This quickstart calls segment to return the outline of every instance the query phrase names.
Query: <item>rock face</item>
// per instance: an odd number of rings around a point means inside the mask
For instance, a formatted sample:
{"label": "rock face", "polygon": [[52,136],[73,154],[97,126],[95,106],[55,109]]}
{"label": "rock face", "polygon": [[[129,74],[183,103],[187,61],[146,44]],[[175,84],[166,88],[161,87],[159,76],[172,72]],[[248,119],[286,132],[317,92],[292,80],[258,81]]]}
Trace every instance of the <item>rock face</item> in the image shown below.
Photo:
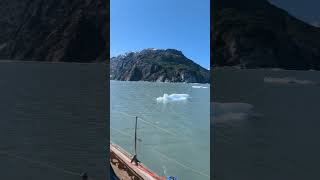
{"label": "rock face", "polygon": [[139,52],[132,52],[121,55],[111,58],[111,74],[110,79],[116,80],[127,81],[147,81],[170,82],[176,82],[199,83],[210,83],[210,75],[208,70],[195,63],[191,60],[187,58],[183,55],[181,51],[176,50],[172,49],[161,50],[151,49],[146,49]]}
{"label": "rock face", "polygon": [[278,68],[300,70],[306,70],[311,69],[320,70],[320,28],[308,24],[301,21],[290,15],[285,11],[276,7],[266,0],[223,0],[216,1],[212,4],[213,14],[212,20],[213,24],[211,38],[213,42],[211,54],[212,55],[211,66],[239,66],[245,68]]}
{"label": "rock face", "polygon": [[109,29],[108,17],[109,9],[107,1],[103,0],[23,0],[0,0],[0,59],[21,60],[50,61],[88,62],[99,61],[105,61],[109,51],[107,45],[109,41],[108,29]]}

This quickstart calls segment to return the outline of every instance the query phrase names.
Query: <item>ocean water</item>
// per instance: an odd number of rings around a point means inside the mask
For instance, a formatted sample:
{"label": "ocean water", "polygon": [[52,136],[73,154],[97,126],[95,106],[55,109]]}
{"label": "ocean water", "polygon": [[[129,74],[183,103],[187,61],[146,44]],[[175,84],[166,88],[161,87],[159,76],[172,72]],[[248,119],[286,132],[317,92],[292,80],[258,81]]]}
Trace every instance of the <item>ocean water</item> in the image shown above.
{"label": "ocean water", "polygon": [[292,180],[307,179],[320,179],[319,170],[320,154],[320,140],[319,142],[320,133],[319,129],[320,125],[319,111],[320,99],[320,72],[312,71],[288,71],[276,69],[246,70],[224,69],[215,69],[213,75],[214,79],[212,93],[211,136],[210,140],[213,148],[211,163],[213,170],[213,177],[218,180],[277,180],[288,179]]}
{"label": "ocean water", "polygon": [[14,180],[58,180],[80,180],[79,173],[87,171],[90,177],[94,179],[105,179],[107,176],[107,154],[108,141],[107,116],[106,112],[107,102],[105,65],[99,64],[43,63],[8,63],[0,62],[0,173],[1,179]]}
{"label": "ocean water", "polygon": [[[138,159],[157,174],[165,177],[171,175],[183,180],[210,179],[210,118],[210,89],[208,84],[163,83],[149,82],[134,82],[112,81],[110,83],[110,111],[111,141],[119,145],[130,153],[134,153],[134,134],[135,116],[139,116],[137,136],[140,140],[138,143],[137,155]],[[199,88],[200,86],[205,88]]]}

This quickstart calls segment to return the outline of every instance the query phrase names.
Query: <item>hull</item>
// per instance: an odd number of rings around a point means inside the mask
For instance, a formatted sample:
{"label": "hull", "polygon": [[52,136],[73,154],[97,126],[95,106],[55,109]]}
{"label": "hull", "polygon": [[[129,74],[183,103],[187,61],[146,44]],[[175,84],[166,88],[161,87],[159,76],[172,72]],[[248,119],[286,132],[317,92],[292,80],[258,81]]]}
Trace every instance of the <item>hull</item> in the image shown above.
{"label": "hull", "polygon": [[134,179],[135,180],[166,180],[166,178],[159,176],[155,173],[148,169],[146,166],[139,162],[138,164],[131,163],[131,160],[133,156],[131,155],[120,147],[115,144],[111,143],[110,144],[110,164],[115,174],[120,178],[118,179],[126,180],[126,179],[130,180]]}

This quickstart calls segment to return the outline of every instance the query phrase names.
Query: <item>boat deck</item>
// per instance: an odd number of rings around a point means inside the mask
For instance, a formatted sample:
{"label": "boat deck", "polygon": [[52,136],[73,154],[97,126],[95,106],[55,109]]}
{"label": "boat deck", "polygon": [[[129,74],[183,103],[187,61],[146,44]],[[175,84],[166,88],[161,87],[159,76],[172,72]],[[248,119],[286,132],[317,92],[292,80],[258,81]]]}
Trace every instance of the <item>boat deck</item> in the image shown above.
{"label": "boat deck", "polygon": [[139,161],[138,165],[131,163],[132,155],[131,155],[117,145],[110,143],[110,163],[111,167],[116,175],[117,176],[122,180],[166,180],[166,178],[158,176],[158,175],[151,171],[145,166],[141,163]]}

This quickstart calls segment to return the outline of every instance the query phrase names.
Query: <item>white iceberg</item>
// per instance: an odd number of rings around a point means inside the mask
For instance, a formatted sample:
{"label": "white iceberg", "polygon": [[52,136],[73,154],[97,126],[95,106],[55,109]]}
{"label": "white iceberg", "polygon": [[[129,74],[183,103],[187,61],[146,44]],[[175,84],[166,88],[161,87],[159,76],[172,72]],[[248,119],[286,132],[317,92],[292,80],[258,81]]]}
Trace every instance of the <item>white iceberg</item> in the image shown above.
{"label": "white iceberg", "polygon": [[210,87],[202,86],[192,86],[192,88],[205,89],[209,88]]}
{"label": "white iceberg", "polygon": [[189,94],[173,94],[167,95],[169,94],[165,94],[161,97],[159,97],[155,100],[157,100],[157,102],[167,103],[168,102],[181,101],[185,101],[190,97]]}

